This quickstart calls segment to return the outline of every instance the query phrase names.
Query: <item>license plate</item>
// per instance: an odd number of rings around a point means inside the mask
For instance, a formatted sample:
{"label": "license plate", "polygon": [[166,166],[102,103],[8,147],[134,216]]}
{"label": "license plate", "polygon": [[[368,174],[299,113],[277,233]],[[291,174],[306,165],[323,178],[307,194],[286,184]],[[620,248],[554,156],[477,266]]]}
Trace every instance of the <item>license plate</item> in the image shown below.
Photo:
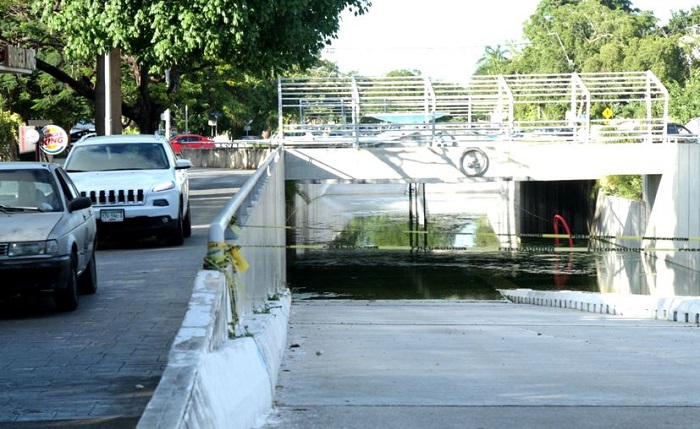
{"label": "license plate", "polygon": [[120,209],[114,209],[112,210],[100,210],[100,218],[102,222],[124,222],[124,210]]}

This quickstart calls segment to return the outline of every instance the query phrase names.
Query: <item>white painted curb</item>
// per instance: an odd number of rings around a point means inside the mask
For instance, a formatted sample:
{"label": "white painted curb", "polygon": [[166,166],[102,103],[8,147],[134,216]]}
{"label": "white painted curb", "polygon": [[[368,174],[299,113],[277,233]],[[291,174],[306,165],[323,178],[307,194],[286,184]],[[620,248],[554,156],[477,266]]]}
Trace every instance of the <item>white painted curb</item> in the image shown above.
{"label": "white painted curb", "polygon": [[689,297],[662,297],[646,295],[583,292],[579,291],[538,291],[530,289],[515,289],[511,290],[499,290],[502,296],[513,303],[538,305],[571,309],[595,313],[615,315],[626,317],[656,319],[687,323],[700,324],[700,299]]}

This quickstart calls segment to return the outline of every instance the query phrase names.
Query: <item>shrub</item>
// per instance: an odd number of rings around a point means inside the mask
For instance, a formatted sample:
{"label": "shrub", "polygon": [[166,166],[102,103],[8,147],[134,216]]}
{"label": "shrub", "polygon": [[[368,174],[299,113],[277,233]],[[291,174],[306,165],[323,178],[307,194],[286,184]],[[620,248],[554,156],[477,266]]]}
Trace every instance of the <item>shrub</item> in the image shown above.
{"label": "shrub", "polygon": [[0,109],[0,161],[10,161],[17,160],[18,152],[18,140],[17,142],[19,126],[23,123],[17,114],[13,114],[7,111]]}

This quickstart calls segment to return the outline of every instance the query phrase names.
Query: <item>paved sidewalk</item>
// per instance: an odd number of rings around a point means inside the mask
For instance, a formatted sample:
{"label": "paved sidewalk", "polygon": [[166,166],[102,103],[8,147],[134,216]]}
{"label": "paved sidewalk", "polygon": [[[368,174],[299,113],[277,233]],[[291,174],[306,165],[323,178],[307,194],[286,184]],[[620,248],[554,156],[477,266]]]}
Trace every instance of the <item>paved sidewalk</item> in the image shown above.
{"label": "paved sidewalk", "polygon": [[259,427],[267,429],[390,428],[657,428],[700,427],[700,396],[696,394],[700,362],[700,329],[696,325],[589,313],[576,310],[497,302],[413,301],[294,301],[289,326],[288,347],[282,365],[275,398],[276,408]]}

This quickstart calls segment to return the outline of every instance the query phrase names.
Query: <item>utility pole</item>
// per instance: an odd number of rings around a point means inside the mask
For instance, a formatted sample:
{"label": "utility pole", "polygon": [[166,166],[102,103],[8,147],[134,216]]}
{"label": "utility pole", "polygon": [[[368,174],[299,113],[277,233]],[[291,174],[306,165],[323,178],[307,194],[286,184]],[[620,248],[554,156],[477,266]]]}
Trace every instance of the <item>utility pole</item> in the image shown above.
{"label": "utility pole", "polygon": [[[165,110],[163,115],[165,122],[165,139],[170,141],[171,127],[170,109],[169,108]],[[169,89],[170,83],[170,69],[166,69],[165,74],[166,90]]]}
{"label": "utility pole", "polygon": [[112,117],[111,113],[112,109],[111,92],[111,70],[110,52],[108,51],[104,56],[104,67],[103,69],[105,86],[104,97],[104,101],[106,108],[104,109],[105,115],[104,135],[108,136],[112,134]]}
{"label": "utility pole", "polygon": [[117,49],[113,49],[104,55],[98,55],[97,60],[97,78],[95,92],[95,128],[98,135],[104,135],[121,134],[121,82],[120,51]]}

